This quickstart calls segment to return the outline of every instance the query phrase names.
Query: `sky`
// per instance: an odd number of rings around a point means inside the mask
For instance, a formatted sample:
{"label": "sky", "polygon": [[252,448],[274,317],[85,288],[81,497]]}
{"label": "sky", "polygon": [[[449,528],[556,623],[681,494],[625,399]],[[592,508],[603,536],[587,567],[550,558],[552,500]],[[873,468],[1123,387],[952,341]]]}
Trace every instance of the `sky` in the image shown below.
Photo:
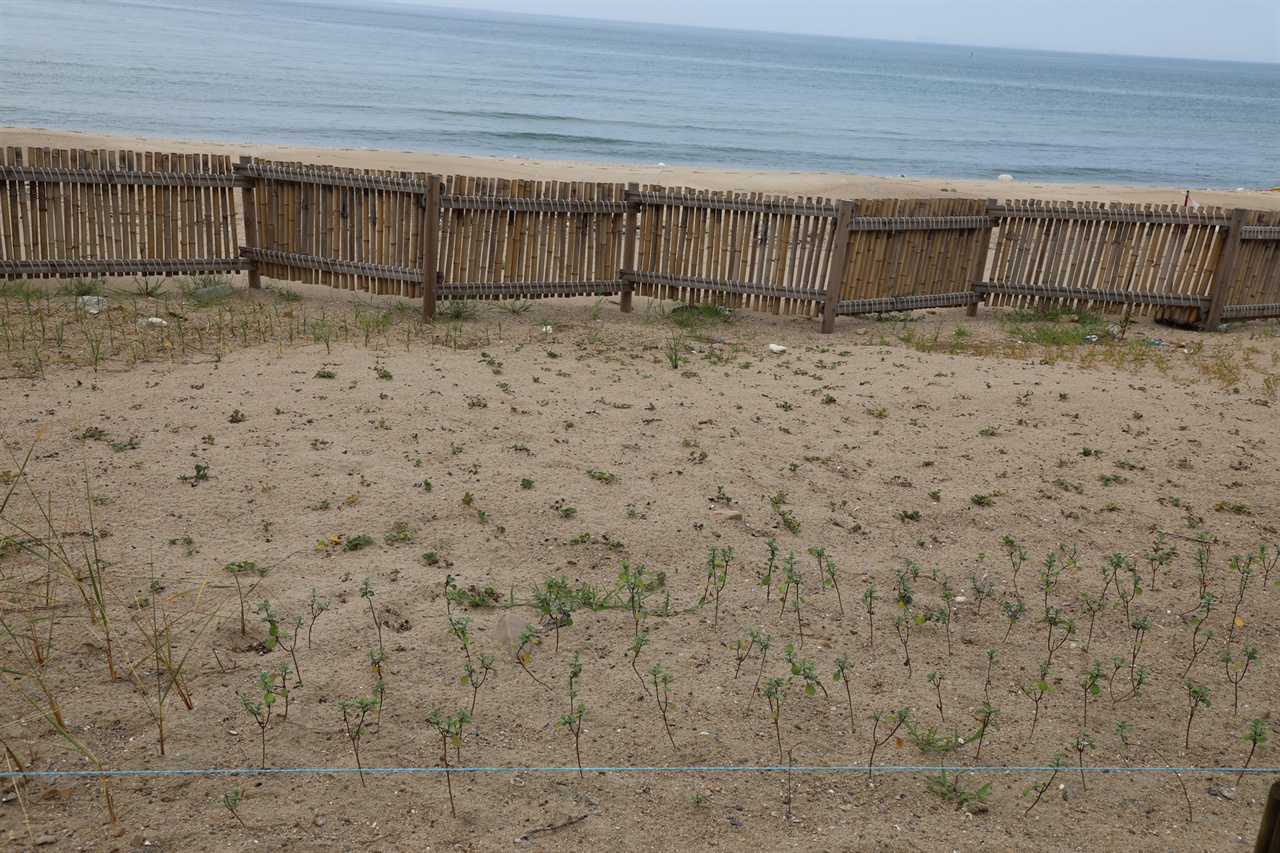
{"label": "sky", "polygon": [[1178,58],[1280,62],[1280,0],[402,0],[422,4],[573,17],[909,41]]}

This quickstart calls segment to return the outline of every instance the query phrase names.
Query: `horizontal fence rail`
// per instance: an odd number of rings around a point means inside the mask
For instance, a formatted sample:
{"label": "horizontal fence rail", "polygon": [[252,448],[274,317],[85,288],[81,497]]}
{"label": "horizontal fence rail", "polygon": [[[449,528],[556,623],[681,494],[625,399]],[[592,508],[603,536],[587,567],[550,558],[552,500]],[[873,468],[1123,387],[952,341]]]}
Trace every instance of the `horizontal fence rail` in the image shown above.
{"label": "horizontal fence rail", "polygon": [[625,312],[635,295],[818,318],[829,333],[837,316],[937,308],[1060,308],[1153,315],[1158,320],[1216,328],[1223,320],[1280,317],[1280,213],[1198,207],[953,198],[841,200],[785,197],[631,184],[520,180],[355,169],[200,154],[7,148],[0,152],[0,277],[199,275],[247,271],[251,288],[263,277],[422,300],[424,315],[433,316],[437,298],[505,299],[617,294]]}

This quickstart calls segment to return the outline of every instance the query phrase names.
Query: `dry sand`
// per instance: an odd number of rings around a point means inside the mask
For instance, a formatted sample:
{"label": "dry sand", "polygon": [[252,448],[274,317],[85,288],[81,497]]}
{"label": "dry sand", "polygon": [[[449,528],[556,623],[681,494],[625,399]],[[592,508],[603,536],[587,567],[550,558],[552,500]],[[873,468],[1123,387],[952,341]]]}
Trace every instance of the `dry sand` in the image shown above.
{"label": "dry sand", "polygon": [[[1271,774],[1145,772],[1142,768],[1240,766],[1249,719],[1272,719],[1280,698],[1280,569],[1258,570],[1242,600],[1230,557],[1277,541],[1280,489],[1276,408],[1280,325],[1253,321],[1215,335],[1136,324],[1122,340],[1047,346],[1018,340],[1051,324],[1015,324],[991,310],[840,319],[829,337],[810,319],[751,315],[679,325],[672,305],[641,301],[625,316],[611,299],[547,301],[423,325],[410,310],[316,287],[236,292],[222,304],[195,305],[171,282],[157,301],[119,292],[104,315],[76,315],[69,296],[0,299],[7,344],[0,363],[0,468],[15,491],[3,518],[42,531],[37,495],[74,562],[95,531],[102,550],[118,680],[108,680],[104,637],[69,576],[50,584],[33,558],[0,555],[6,623],[54,630],[45,678],[75,735],[111,770],[254,770],[263,763],[260,731],[243,707],[259,672],[293,660],[264,646],[263,599],[280,615],[307,614],[311,590],[333,603],[296,647],[303,683],[266,729],[266,767],[315,769],[297,775],[137,775],[112,780],[118,823],[109,826],[94,778],[34,777],[0,805],[0,835],[9,849],[72,850],[685,850],[1227,850],[1253,843]],[[1009,185],[693,171],[425,155],[224,145],[222,151],[369,167],[596,178],[840,197],[841,179],[895,196],[950,186],[983,197]],[[470,706],[462,648],[449,629],[443,583],[451,575],[460,588],[495,589],[500,608],[464,607],[472,654],[498,659],[461,739],[461,765],[515,769],[451,776],[456,816],[439,773],[338,772],[356,767],[338,702],[372,694],[369,651],[384,647],[385,705],[361,743],[362,766],[439,768],[443,751],[428,714]],[[630,609],[578,610],[557,637],[527,600],[551,577],[613,591],[623,561],[666,576],[646,599],[648,640],[637,667],[671,673],[668,738],[652,690],[632,670]],[[15,690],[0,693],[4,743],[29,770],[88,767]],[[164,757],[142,691],[154,690],[156,665],[145,632],[153,613],[171,622],[193,708],[170,696]],[[985,768],[959,778],[969,791],[991,782],[988,811],[960,809],[928,787],[938,768],[1044,766],[1062,752],[1068,765],[1028,816],[1043,771]],[[1041,574],[1051,552],[1062,569],[1046,600],[1077,628],[1055,653],[1037,720],[1027,694],[1048,654]],[[216,144],[5,130],[3,143],[212,150]],[[737,673],[736,647],[754,628],[773,636],[762,676],[789,679],[777,726],[753,688],[762,665],[755,648]],[[772,541],[804,576],[799,614],[760,584]],[[1084,765],[1122,768],[1081,778],[1072,746],[1083,722],[1081,674],[1096,658],[1111,678],[1089,702]],[[582,778],[576,773],[573,735],[555,724],[570,707],[567,675],[572,653],[581,654]],[[1212,542],[1207,569],[1216,598],[1192,661],[1199,533]],[[859,767],[875,763],[936,769],[869,774],[857,769],[734,772],[707,767],[779,765],[779,744],[800,767]],[[525,673],[503,640],[511,618],[543,627]],[[708,550],[733,548],[720,606],[705,604]],[[228,562],[271,568],[248,598],[246,634]],[[1158,189],[1075,187],[1056,198],[1162,201]],[[893,626],[895,587],[913,564],[912,597],[906,650]],[[1151,621],[1137,658],[1150,683],[1129,699],[1135,618]],[[1102,572],[1116,553],[1122,589],[1138,571],[1143,594],[1125,605]],[[918,737],[876,726],[867,717],[907,707]],[[784,658],[787,645],[824,680],[812,698]],[[1235,705],[1226,650],[1238,659],[1258,648]],[[977,755],[975,711],[986,701],[1002,710]],[[27,633],[4,644],[4,665],[29,670]],[[1209,686],[1213,704],[1190,717],[1184,678]],[[811,547],[825,547],[840,587],[825,587]],[[1147,557],[1159,530],[1177,554],[1153,569]],[[1080,595],[1107,593],[1091,629]],[[1011,627],[1001,606],[1022,598],[1029,612]],[[849,689],[831,677],[839,654],[849,653]],[[1016,574],[1004,536],[1028,553]],[[237,820],[219,801],[242,788]],[[1258,206],[1279,194],[1226,194]],[[1269,748],[1252,763],[1276,767]],[[874,586],[872,617],[861,599]]]}

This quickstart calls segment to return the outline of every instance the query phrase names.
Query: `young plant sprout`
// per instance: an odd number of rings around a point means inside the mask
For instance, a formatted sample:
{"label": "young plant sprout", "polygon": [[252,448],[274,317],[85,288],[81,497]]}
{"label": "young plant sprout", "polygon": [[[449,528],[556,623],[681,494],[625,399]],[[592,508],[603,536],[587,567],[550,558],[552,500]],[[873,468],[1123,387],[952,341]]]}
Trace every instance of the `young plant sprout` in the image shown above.
{"label": "young plant sprout", "polygon": [[670,692],[669,687],[673,677],[656,664],[648,670],[652,678],[651,682],[654,688],[654,694],[662,719],[664,731],[668,736],[674,749],[676,745],[668,719],[668,712],[673,706],[670,700]]}
{"label": "young plant sprout", "polygon": [[469,651],[469,635],[468,630],[469,624],[473,621],[471,617],[460,617],[451,615],[447,617],[450,631],[461,644],[467,664],[471,662],[471,657]]}
{"label": "young plant sprout", "polygon": [[835,661],[835,671],[833,675],[833,681],[843,682],[846,689],[850,719],[850,735],[854,732],[856,728],[850,683],[852,679],[849,671],[851,656],[846,652],[838,656]]}
{"label": "young plant sprout", "polygon": [[311,589],[309,601],[309,620],[307,626],[307,645],[308,649],[312,648],[311,643],[312,631],[316,622],[321,614],[329,610],[332,604],[332,596],[320,598],[315,587]]}
{"label": "young plant sprout", "polygon": [[531,624],[526,624],[518,637],[518,644],[515,657],[517,662],[520,666],[533,681],[549,691],[552,689],[535,676],[528,667],[532,654],[533,647],[536,642],[536,629]]}
{"label": "young plant sprout", "polygon": [[381,632],[382,623],[379,617],[373,600],[375,595],[375,584],[371,582],[371,578],[366,577],[361,583],[359,589],[359,596],[368,603],[370,613],[373,619],[377,632],[379,649],[384,647]]}
{"label": "young plant sprout", "polygon": [[833,587],[837,595],[839,609],[842,616],[844,615],[842,600],[838,584],[837,568],[834,562],[827,556],[825,546],[813,546],[808,549],[808,553],[817,560],[819,574],[823,579],[823,585]]}
{"label": "young plant sprout", "polygon": [[1038,716],[1042,702],[1045,696],[1053,692],[1053,688],[1049,679],[1050,671],[1050,665],[1048,661],[1044,661],[1039,664],[1037,680],[1028,685],[1023,685],[1019,688],[1026,696],[1032,700],[1035,706],[1035,711],[1033,717],[1033,723],[1030,734],[1033,738],[1038,720]]}
{"label": "young plant sprout", "polygon": [[[1046,634],[1047,660],[1051,662],[1054,653],[1059,650],[1074,633],[1076,628],[1074,620],[1063,618],[1063,608],[1045,608],[1044,614],[1038,622],[1046,626]],[[1060,628],[1062,633],[1055,634]]]}
{"label": "young plant sprout", "polygon": [[874,649],[874,614],[875,602],[879,600],[876,587],[871,583],[863,592],[860,599],[866,611],[868,620],[869,632],[869,640],[871,648]]}
{"label": "young plant sprout", "polygon": [[1035,784],[1028,788],[1023,790],[1022,795],[1026,796],[1032,790],[1036,791],[1036,796],[1023,815],[1028,816],[1031,811],[1039,802],[1045,792],[1051,788],[1058,772],[1066,766],[1064,753],[1056,753],[1050,765],[1052,772],[1048,780],[1044,782]]}
{"label": "young plant sprout", "polygon": [[1211,593],[1206,591],[1201,594],[1200,602],[1195,615],[1191,617],[1190,622],[1192,626],[1191,647],[1192,654],[1182,675],[1184,679],[1199,656],[1207,646],[1214,635],[1213,629],[1203,630],[1203,639],[1201,639],[1201,633],[1210,613],[1218,607],[1218,598]]}
{"label": "young plant sprout", "polygon": [[978,745],[975,755],[975,761],[980,759],[981,750],[988,730],[999,731],[1001,727],[997,719],[1001,710],[992,706],[985,700],[982,706],[972,713],[980,726],[977,733],[978,739]]}
{"label": "young plant sprout", "polygon": [[1096,747],[1096,743],[1087,730],[1083,728],[1078,731],[1073,743],[1073,750],[1077,753],[1079,770],[1082,788],[1082,792],[1087,792],[1087,786],[1083,769],[1083,758],[1085,751]]}
{"label": "young plant sprout", "polygon": [[247,827],[238,813],[238,809],[243,800],[243,789],[239,788],[229,790],[221,799],[220,802],[242,826],[247,829]]}
{"label": "young plant sprout", "polygon": [[816,667],[813,661],[798,656],[793,645],[787,645],[784,650],[785,658],[790,665],[792,677],[798,676],[805,681],[804,691],[807,696],[814,696],[818,690],[822,691],[825,698],[829,699],[829,695],[817,674]]}
{"label": "young plant sprout", "polygon": [[1236,781],[1237,785],[1247,769],[1256,750],[1268,741],[1268,726],[1261,718],[1255,718],[1249,723],[1245,733],[1242,737],[1251,744],[1249,753]]}
{"label": "young plant sprout", "polygon": [[699,606],[706,603],[708,597],[713,598],[715,603],[713,619],[713,627],[718,627],[718,615],[723,591],[727,583],[729,567],[734,555],[732,546],[721,548],[712,547],[709,551],[706,563],[707,571],[707,576],[702,597]]}
{"label": "young plant sprout", "polygon": [[911,632],[914,622],[912,618],[902,615],[896,615],[892,621],[892,625],[902,645],[904,652],[904,659],[903,664],[908,670],[908,677],[911,677],[913,670],[909,646]]}
{"label": "young plant sprout", "polygon": [[1237,660],[1229,649],[1222,652],[1220,659],[1224,664],[1228,680],[1233,684],[1233,715],[1238,715],[1238,701],[1239,685],[1244,678],[1251,664],[1258,660],[1258,651],[1256,647],[1245,646],[1241,652],[1242,658]]}
{"label": "young plant sprout", "polygon": [[994,596],[996,591],[995,583],[991,581],[985,580],[985,576],[981,579],[974,574],[970,574],[969,578],[970,580],[974,599],[976,602],[975,617],[980,617],[982,608],[984,601]]}
{"label": "young plant sprout", "polygon": [[1109,677],[1105,670],[1105,665],[1103,661],[1095,658],[1091,666],[1081,671],[1081,679],[1079,683],[1082,690],[1082,728],[1087,730],[1087,719],[1088,701],[1091,696],[1097,696],[1101,689],[1100,682],[1106,681]]}
{"label": "young plant sprout", "polygon": [[242,695],[240,698],[243,709],[253,717],[255,724],[260,728],[262,762],[261,768],[265,769],[266,761],[266,754],[265,741],[266,733],[277,697],[272,689],[272,677],[270,673],[260,672],[256,684],[260,691],[261,701]]}
{"label": "young plant sprout", "polygon": [[478,670],[469,657],[464,663],[464,674],[461,678],[461,682],[471,687],[473,695],[469,711],[474,716],[479,691],[490,676],[497,676],[495,665],[495,655],[483,652],[478,652],[477,659],[480,665]]}
{"label": "young plant sprout", "polygon": [[579,694],[576,684],[582,670],[579,653],[575,652],[569,664],[568,690],[569,698],[569,711],[561,716],[555,724],[556,728],[566,727],[575,738],[575,755],[578,767],[580,780],[583,774],[580,750],[581,736],[583,732],[582,719],[585,712],[585,704],[580,703],[575,706],[574,702]]}
{"label": "young plant sprout", "polygon": [[766,605],[769,603],[772,589],[773,572],[775,568],[779,549],[776,539],[770,539],[765,542],[769,552],[764,571],[760,577],[759,583],[766,588]]}
{"label": "young plant sprout", "polygon": [[[873,712],[869,718],[873,722],[872,731],[872,745],[868,765],[868,781],[873,782],[873,771],[876,753],[879,747],[887,743],[896,736],[898,731],[910,721],[910,707],[906,707],[891,713],[886,719],[878,712]],[[880,741],[876,739],[877,732],[882,721],[888,731]],[[898,737],[898,746],[902,746],[902,739]]]}
{"label": "young plant sprout", "polygon": [[993,668],[999,668],[1000,665],[995,648],[986,650],[986,658],[987,662],[986,669],[986,677],[984,687],[984,698],[989,697],[989,689],[991,685],[991,676]]}
{"label": "young plant sprout", "polygon": [[762,629],[748,629],[756,646],[761,652],[760,666],[748,706],[749,711],[755,695],[759,692],[762,677],[767,661],[767,653],[771,645],[773,637]]}
{"label": "young plant sprout", "polygon": [[1013,570],[1012,582],[1015,596],[1019,595],[1017,584],[1017,576],[1020,569],[1027,558],[1027,551],[1023,548],[1009,535],[1005,535],[1002,540],[1002,544],[1009,559]]}
{"label": "young plant sprout", "polygon": [[1209,708],[1211,704],[1210,697],[1210,690],[1208,686],[1194,682],[1187,679],[1184,683],[1190,710],[1184,746],[1189,749],[1190,731],[1195,714],[1200,707]]}
{"label": "young plant sprout", "polygon": [[1002,642],[1007,641],[1012,628],[1028,610],[1025,603],[1022,598],[1017,598],[1012,601],[1005,600],[1001,605],[1008,623]]}
{"label": "young plant sprout", "polygon": [[945,714],[943,708],[943,700],[941,690],[943,681],[945,680],[947,675],[945,671],[934,671],[927,674],[927,681],[934,686],[936,695],[936,706],[939,711],[941,720],[945,721]]}
{"label": "young plant sprout", "polygon": [[[254,592],[270,570],[270,567],[260,567],[256,562],[248,561],[236,561],[224,564],[224,569],[231,574],[235,582],[240,609],[241,636],[247,635],[246,600]],[[242,576],[253,576],[252,583],[247,583],[242,580]]]}
{"label": "young plant sprout", "polygon": [[432,724],[441,738],[441,746],[440,761],[444,764],[447,787],[450,802],[451,816],[456,817],[456,808],[452,791],[450,767],[448,756],[448,746],[454,746],[460,761],[461,729],[472,720],[467,709],[461,709],[446,717],[441,708],[435,708],[428,716],[428,722]]}
{"label": "young plant sprout", "polygon": [[339,701],[339,707],[343,715],[344,731],[352,746],[362,787],[366,787],[360,756],[360,746],[362,739],[368,732],[364,725],[367,717],[377,708],[377,701],[372,698],[360,697],[351,702],[344,700]]}
{"label": "young plant sprout", "polygon": [[770,716],[774,724],[780,764],[782,760],[783,752],[780,730],[780,712],[785,697],[783,690],[786,680],[778,676],[765,681],[762,688],[762,694],[766,700]]}
{"label": "young plant sprout", "polygon": [[645,681],[637,666],[638,659],[643,650],[650,642],[647,630],[636,635],[632,644],[628,650],[631,654],[631,665],[647,695],[649,691],[648,685]]}

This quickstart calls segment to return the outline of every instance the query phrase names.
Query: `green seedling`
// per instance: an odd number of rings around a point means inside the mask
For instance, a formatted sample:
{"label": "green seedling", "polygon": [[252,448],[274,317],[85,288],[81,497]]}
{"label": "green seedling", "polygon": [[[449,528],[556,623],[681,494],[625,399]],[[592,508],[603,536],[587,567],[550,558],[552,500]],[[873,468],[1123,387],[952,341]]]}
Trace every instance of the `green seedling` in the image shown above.
{"label": "green seedling", "polygon": [[1251,744],[1247,758],[1236,780],[1237,785],[1250,764],[1255,751],[1268,741],[1268,727],[1265,721],[1259,718],[1255,718],[1249,722],[1245,733],[1242,737]]}
{"label": "green seedling", "polygon": [[733,547],[717,548],[713,546],[709,551],[706,562],[707,574],[702,597],[698,606],[704,605],[709,597],[714,599],[713,628],[718,628],[718,615],[723,591],[727,583],[729,568],[734,556]]}
{"label": "green seedling", "polygon": [[1078,764],[1082,788],[1082,792],[1087,792],[1087,786],[1085,776],[1083,769],[1083,758],[1086,751],[1096,748],[1096,743],[1087,730],[1083,728],[1078,731],[1072,745],[1078,757]]}
{"label": "green seedling", "polygon": [[1017,583],[1017,576],[1020,569],[1027,559],[1027,551],[1022,547],[1009,535],[1005,535],[1002,540],[1002,545],[1009,560],[1013,571],[1012,581],[1015,597],[1019,594]]}
{"label": "green seedling", "polygon": [[861,602],[866,610],[869,629],[869,640],[871,648],[874,649],[874,622],[875,604],[879,599],[877,588],[872,584],[865,588],[860,598]]}
{"label": "green seedling", "polygon": [[638,659],[644,649],[650,642],[647,631],[636,634],[632,643],[628,650],[631,656],[631,665],[647,695],[648,693],[648,686],[639,670],[637,665]]}
{"label": "green seedling", "polygon": [[1190,709],[1184,746],[1189,749],[1190,733],[1195,714],[1199,708],[1203,707],[1207,709],[1211,706],[1210,695],[1210,688],[1206,685],[1197,683],[1187,679],[1184,684]]}
{"label": "green seedling", "polygon": [[801,678],[804,682],[804,691],[806,695],[812,697],[820,690],[829,701],[829,695],[817,673],[816,666],[813,661],[798,657],[794,646],[789,645],[784,648],[784,656],[790,667],[792,676]]}
{"label": "green seedling", "polygon": [[769,552],[764,570],[759,579],[759,584],[765,587],[766,591],[766,604],[768,604],[770,599],[772,588],[773,573],[776,563],[779,550],[776,540],[771,538],[765,542]]}
{"label": "green seedling", "polygon": [[368,733],[365,724],[367,717],[377,709],[378,701],[372,698],[361,697],[352,701],[342,700],[338,703],[343,716],[344,732],[352,747],[362,787],[366,787],[360,755],[360,745],[363,739]]}
{"label": "green seedling", "polygon": [[268,672],[260,672],[256,682],[259,699],[244,695],[240,696],[242,708],[253,718],[260,731],[261,747],[261,763],[262,769],[266,769],[266,733],[269,726],[277,696],[274,687],[274,679],[272,674]]}
{"label": "green seedling", "polygon": [[366,601],[377,632],[378,642],[379,648],[384,648],[381,631],[382,621],[378,614],[373,600],[375,595],[375,585],[368,576],[361,583],[359,589],[359,594],[362,599]]}
{"label": "green seedling", "polygon": [[1047,659],[1050,663],[1053,656],[1067,641],[1076,631],[1075,621],[1064,617],[1062,608],[1045,608],[1044,614],[1038,622],[1046,626],[1046,637]]}
{"label": "green seedling", "polygon": [[987,662],[984,689],[984,698],[989,697],[989,689],[991,685],[991,677],[993,669],[1001,667],[995,649],[988,649],[986,652],[986,658]]}
{"label": "green seedling", "polygon": [[838,584],[837,567],[833,560],[828,557],[824,547],[814,546],[808,549],[809,553],[817,559],[820,574],[823,578],[823,584],[833,588],[837,595],[838,607],[842,616],[844,615],[842,599]]}
{"label": "green seedling", "polygon": [[385,699],[385,680],[383,676],[383,666],[387,658],[387,653],[383,648],[368,651],[367,656],[369,661],[370,669],[374,677],[374,684],[373,693],[377,701],[379,714],[383,707]]}
{"label": "green seedling", "polygon": [[461,709],[446,717],[440,708],[436,708],[428,716],[428,722],[434,726],[441,739],[441,748],[440,759],[444,766],[452,817],[456,817],[456,809],[452,789],[448,749],[450,745],[454,746],[460,762],[461,733],[463,726],[472,721],[470,714],[466,709]]}
{"label": "green seedling", "polygon": [[992,706],[985,700],[982,706],[972,713],[980,727],[977,733],[978,745],[975,755],[975,762],[979,759],[986,734],[990,731],[999,731],[1001,727],[998,719],[1001,710]]}
{"label": "green seedling", "polygon": [[330,609],[332,605],[332,597],[328,596],[322,599],[318,595],[316,588],[312,588],[310,592],[309,605],[309,620],[307,624],[307,645],[309,650],[311,647],[311,637],[313,628],[320,615]]}
{"label": "green seedling", "polygon": [[[868,763],[868,781],[873,784],[873,769],[875,765],[875,756],[878,749],[896,737],[899,730],[910,721],[910,707],[905,707],[895,712],[890,713],[886,718],[878,712],[873,712],[869,718],[872,722],[872,746]],[[877,740],[877,734],[882,722],[888,731],[882,739]],[[902,747],[903,743],[901,738],[897,738],[898,747]]]}
{"label": "green seedling", "polygon": [[473,621],[471,617],[465,617],[449,615],[447,617],[450,631],[461,644],[467,662],[471,662],[471,657],[469,651],[469,625]]}
{"label": "green seedling", "polygon": [[748,706],[749,711],[755,695],[759,692],[762,677],[767,661],[767,653],[771,645],[773,636],[760,629],[750,628],[749,633],[755,645],[761,652],[760,666]]}
{"label": "green seedling", "polygon": [[943,709],[942,684],[945,680],[947,675],[945,671],[934,671],[927,674],[927,681],[935,688],[936,698],[936,706],[939,711],[941,720],[945,721],[945,714]]}
{"label": "green seedling", "polygon": [[850,735],[854,733],[856,726],[854,715],[854,708],[851,695],[851,682],[850,667],[851,655],[846,652],[838,656],[834,662],[835,670],[832,680],[844,683],[849,707],[850,725]]}
{"label": "green seedling", "polygon": [[184,482],[191,482],[193,486],[200,482],[207,481],[210,479],[207,465],[198,464],[194,464],[195,473],[192,475],[180,475],[178,479]]}
{"label": "green seedling", "polygon": [[575,706],[574,702],[579,694],[576,684],[582,670],[579,653],[575,652],[569,664],[568,689],[570,711],[561,715],[555,725],[556,728],[566,727],[575,738],[575,752],[579,773],[579,779],[583,778],[583,774],[580,750],[580,744],[582,732],[582,721],[585,710],[585,704],[580,703]]}
{"label": "green seedling", "polygon": [[1203,628],[1210,613],[1218,608],[1218,599],[1213,593],[1206,591],[1201,594],[1200,605],[1195,615],[1190,618],[1190,623],[1192,627],[1191,646],[1191,657],[1181,677],[1186,678],[1195,662],[1214,636],[1214,630]]}
{"label": "green seedling", "polygon": [[243,789],[239,788],[229,790],[221,799],[220,802],[240,824],[244,828],[248,829],[238,813],[238,809],[243,800]]}
{"label": "green seedling", "polygon": [[233,424],[238,424],[247,420],[247,415],[237,408],[231,414],[228,421]]}
{"label": "green seedling", "polygon": [[1007,600],[1002,603],[1002,608],[1006,619],[1008,623],[1002,642],[1007,640],[1012,629],[1027,612],[1027,608],[1025,603],[1022,598],[1017,598],[1011,601]]}
{"label": "green seedling", "polygon": [[973,597],[976,603],[975,616],[980,617],[983,604],[986,600],[993,598],[996,591],[995,583],[991,581],[985,580],[985,576],[981,579],[974,574],[970,574],[969,578],[971,582]]}
{"label": "green seedling", "polygon": [[1245,646],[1241,653],[1242,657],[1238,660],[1229,649],[1223,651],[1220,658],[1225,667],[1227,677],[1233,686],[1233,715],[1238,715],[1238,699],[1239,685],[1246,675],[1251,664],[1258,660],[1258,651],[1256,647]]}
{"label": "green seedling", "polygon": [[[262,567],[252,561],[235,561],[224,564],[223,569],[231,574],[235,582],[240,608],[240,615],[241,635],[247,635],[246,600],[254,592],[270,570],[270,567]],[[252,578],[252,582],[247,584],[241,579],[245,577]]]}
{"label": "green seedling", "polygon": [[782,763],[783,751],[780,730],[780,713],[785,698],[784,689],[786,680],[778,677],[765,680],[762,686],[762,694],[767,704],[770,717],[774,724],[778,750],[778,762]]}
{"label": "green seedling", "polygon": [[1082,729],[1087,729],[1087,721],[1088,699],[1099,694],[1101,689],[1101,682],[1108,680],[1109,676],[1105,671],[1105,665],[1103,661],[1095,658],[1091,666],[1081,671],[1081,678],[1079,685],[1082,690]]}
{"label": "green seedling", "polygon": [[551,688],[535,676],[528,667],[532,654],[533,647],[537,642],[537,635],[535,627],[526,623],[519,636],[517,649],[515,657],[518,664],[534,682],[550,692]]}
{"label": "green seedling", "polygon": [[1042,661],[1038,667],[1038,676],[1037,680],[1027,685],[1021,685],[1019,689],[1034,703],[1035,708],[1030,736],[1034,737],[1035,728],[1038,722],[1038,717],[1042,702],[1046,696],[1054,691],[1050,678],[1050,662]]}
{"label": "green seedling", "polygon": [[474,716],[479,690],[491,675],[496,677],[495,658],[491,653],[479,652],[476,659],[480,665],[478,670],[469,657],[464,663],[464,674],[461,678],[461,682],[471,687],[473,696],[469,711]]}
{"label": "green seedling", "polygon": [[1024,816],[1028,816],[1041,799],[1046,791],[1051,789],[1057,774],[1066,766],[1064,753],[1056,753],[1050,765],[1052,772],[1048,780],[1041,783],[1036,783],[1021,792],[1024,797],[1033,790],[1036,792],[1036,797],[1024,812]]}
{"label": "green seedling", "polygon": [[1143,558],[1146,560],[1151,571],[1151,579],[1150,583],[1151,589],[1155,591],[1157,580],[1157,574],[1160,569],[1167,567],[1177,553],[1176,547],[1164,547],[1168,535],[1162,531],[1157,531],[1151,549],[1143,554]]}
{"label": "green seedling", "polygon": [[926,775],[926,783],[929,790],[938,795],[945,801],[953,803],[959,808],[965,808],[975,803],[984,803],[991,787],[991,781],[973,790],[968,789],[963,780],[964,775],[970,771],[958,770],[949,779],[945,767],[940,769],[939,773],[935,776]]}
{"label": "green seedling", "polygon": [[674,749],[676,746],[669,722],[668,713],[674,706],[670,699],[670,685],[673,680],[672,675],[662,669],[659,665],[655,664],[649,670],[655,698],[661,717],[664,731],[668,737]]}

